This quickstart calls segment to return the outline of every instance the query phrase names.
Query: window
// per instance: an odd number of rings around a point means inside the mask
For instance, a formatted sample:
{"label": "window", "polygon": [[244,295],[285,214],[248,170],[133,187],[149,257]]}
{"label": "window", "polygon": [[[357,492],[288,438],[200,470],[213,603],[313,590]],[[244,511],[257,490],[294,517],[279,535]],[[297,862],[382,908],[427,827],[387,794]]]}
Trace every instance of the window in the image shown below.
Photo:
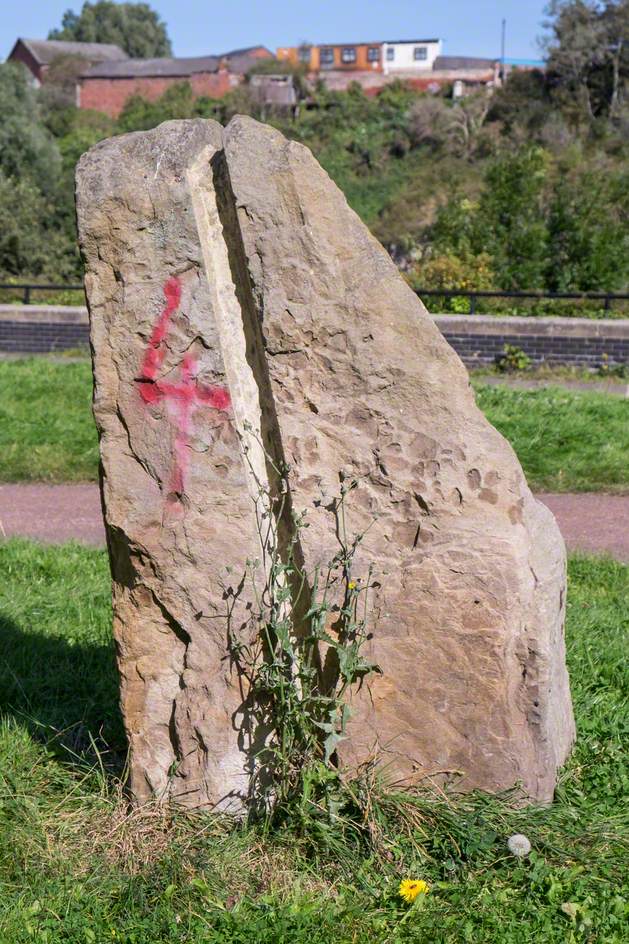
{"label": "window", "polygon": [[356,51],[355,47],[343,47],[342,52],[342,62],[346,64],[355,63],[356,61]]}
{"label": "window", "polygon": [[330,66],[334,64],[334,49],[329,47],[321,48],[320,53],[320,61],[321,65],[326,66]]}
{"label": "window", "polygon": [[379,47],[375,46],[368,47],[367,58],[369,62],[378,62],[380,59],[380,51]]}
{"label": "window", "polygon": [[415,46],[414,49],[414,61],[426,61],[428,57],[428,51],[426,46]]}
{"label": "window", "polygon": [[299,61],[303,63],[309,64],[311,57],[311,48],[308,46],[300,46],[299,49]]}
{"label": "window", "polygon": [[387,61],[393,61],[395,58],[395,48],[391,46],[390,45],[387,49],[386,55]]}

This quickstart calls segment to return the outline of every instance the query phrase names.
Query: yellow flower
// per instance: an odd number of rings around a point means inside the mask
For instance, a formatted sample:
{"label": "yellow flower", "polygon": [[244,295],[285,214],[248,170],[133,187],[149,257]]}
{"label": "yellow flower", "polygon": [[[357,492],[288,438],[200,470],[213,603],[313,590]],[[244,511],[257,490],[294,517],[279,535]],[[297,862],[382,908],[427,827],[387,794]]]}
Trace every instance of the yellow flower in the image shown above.
{"label": "yellow flower", "polygon": [[399,894],[403,899],[409,903],[412,903],[419,894],[427,894],[429,890],[429,885],[423,880],[417,880],[405,879],[401,881],[399,888]]}
{"label": "yellow flower", "polygon": [[356,587],[356,582],[354,581],[350,581],[348,585],[348,586],[350,590],[354,590]]}

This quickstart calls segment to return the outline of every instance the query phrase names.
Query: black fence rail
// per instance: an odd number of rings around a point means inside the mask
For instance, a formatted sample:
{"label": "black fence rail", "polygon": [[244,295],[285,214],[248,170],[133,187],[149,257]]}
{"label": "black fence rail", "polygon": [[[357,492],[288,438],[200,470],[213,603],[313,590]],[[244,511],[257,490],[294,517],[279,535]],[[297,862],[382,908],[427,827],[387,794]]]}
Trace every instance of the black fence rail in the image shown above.
{"label": "black fence rail", "polygon": [[629,293],[585,292],[581,293],[559,292],[554,293],[531,291],[516,291],[508,292],[500,291],[478,290],[473,291],[459,290],[430,289],[414,288],[415,293],[420,297],[451,299],[456,298],[469,299],[469,314],[475,314],[477,310],[477,299],[529,299],[541,301],[555,301],[564,300],[581,302],[598,301],[603,303],[602,308],[606,311],[611,311],[613,301],[629,301]]}
{"label": "black fence rail", "polygon": [[27,305],[32,303],[32,293],[78,291],[83,292],[84,288],[83,284],[47,284],[21,283],[0,283],[0,291],[9,291],[13,293],[22,293],[22,303]]}
{"label": "black fence rail", "polygon": [[[469,300],[469,314],[477,314],[477,300],[482,299],[503,299],[550,301],[601,302],[604,312],[611,312],[613,303],[617,301],[629,301],[629,293],[595,292],[585,292],[581,293],[561,292],[514,291],[510,292],[485,290],[433,289],[414,288],[415,293],[422,298],[465,299]],[[70,284],[0,283],[0,290],[21,294],[23,304],[28,305],[37,300],[36,294],[60,292],[82,292],[84,287],[82,283]]]}

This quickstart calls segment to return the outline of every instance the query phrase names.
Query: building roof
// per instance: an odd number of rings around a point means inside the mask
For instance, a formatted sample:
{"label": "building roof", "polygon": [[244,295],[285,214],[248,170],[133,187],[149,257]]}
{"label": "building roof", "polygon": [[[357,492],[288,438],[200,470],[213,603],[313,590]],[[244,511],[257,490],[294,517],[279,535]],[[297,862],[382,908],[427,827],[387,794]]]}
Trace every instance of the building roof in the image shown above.
{"label": "building roof", "polygon": [[433,63],[433,71],[467,71],[493,69],[498,59],[479,58],[462,56],[438,56]]}
{"label": "building roof", "polygon": [[273,58],[272,52],[262,45],[257,45],[233,50],[222,54],[221,58],[226,58],[228,59],[243,56],[262,50],[267,53],[269,57]]}
{"label": "building roof", "polygon": [[266,57],[262,58],[249,54],[238,55],[233,53],[229,53],[219,57],[226,61],[228,70],[232,73],[238,75],[245,75],[249,70],[263,62],[268,61]]}
{"label": "building roof", "polygon": [[221,59],[216,56],[202,56],[204,57],[182,58],[130,59],[120,62],[102,62],[89,68],[83,75],[88,78],[121,78],[162,77],[186,77],[198,73],[216,72],[219,68]]}
{"label": "building roof", "polygon": [[81,56],[92,62],[119,61],[129,59],[127,53],[118,46],[113,44],[88,43],[54,40],[37,40],[18,38],[12,53],[20,42],[40,65],[48,65],[57,57],[63,55],[70,55]]}
{"label": "building roof", "polygon": [[350,47],[353,46],[381,46],[383,42],[379,41],[361,41],[343,42],[323,43],[311,45],[312,44],[303,44],[297,48],[320,48],[318,49],[346,46]]}
{"label": "building roof", "polygon": [[546,63],[544,60],[532,59],[504,58],[504,65],[517,66],[523,66],[533,68],[545,69]]}
{"label": "building roof", "polygon": [[441,40],[437,38],[430,38],[428,39],[409,39],[389,40],[385,40],[384,42],[391,45],[414,44],[432,44],[441,42]]}
{"label": "building roof", "polygon": [[[402,40],[385,40],[367,41],[339,43],[340,42],[328,43],[323,43],[315,44],[315,48],[325,48],[345,46],[381,46],[387,44],[395,45],[406,44],[420,44],[439,43],[440,39],[413,39],[409,40],[406,39]],[[312,44],[301,44],[306,47]]]}
{"label": "building roof", "polygon": [[256,46],[245,49],[233,50],[223,54],[184,58],[128,59],[124,61],[112,61],[99,63],[86,70],[83,74],[85,78],[98,78],[187,77],[199,73],[212,73],[218,71],[222,62],[226,64],[230,72],[244,74],[256,64],[260,63],[260,58],[255,56],[255,52],[266,47]]}

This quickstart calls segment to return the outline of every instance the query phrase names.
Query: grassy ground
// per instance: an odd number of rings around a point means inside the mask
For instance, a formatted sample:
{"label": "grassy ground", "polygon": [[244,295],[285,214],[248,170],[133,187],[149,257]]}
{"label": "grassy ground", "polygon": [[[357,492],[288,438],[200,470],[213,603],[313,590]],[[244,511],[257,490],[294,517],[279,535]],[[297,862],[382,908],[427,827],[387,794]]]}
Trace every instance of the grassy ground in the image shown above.
{"label": "grassy ground", "polygon": [[533,365],[521,371],[517,371],[510,373],[501,371],[496,365],[485,365],[481,367],[476,367],[470,370],[470,375],[473,379],[482,381],[484,377],[488,377],[506,382],[513,380],[517,383],[529,381],[542,382],[547,385],[570,383],[584,383],[617,387],[626,387],[629,377],[629,373],[627,369],[616,366],[596,371],[587,368],[570,365],[552,365],[543,364]]}
{"label": "grassy ground", "polygon": [[562,492],[585,492],[590,491],[629,492],[629,401],[601,393],[577,392],[553,388],[532,391],[488,386],[476,382],[477,402],[490,421],[509,441],[515,449],[532,488],[539,491]]}
{"label": "grassy ground", "polygon": [[82,362],[58,363],[47,358],[26,358],[22,360],[0,360],[0,481],[75,481],[96,479],[98,460],[97,437],[91,413],[91,392],[90,365],[86,358]]}
{"label": "grassy ground", "polygon": [[[623,807],[629,776],[621,741],[628,735],[627,607],[629,568],[611,561],[577,558],[571,561],[567,643],[578,732],[578,744],[561,778],[556,803],[548,810],[517,810],[498,800],[479,795],[463,801],[373,796],[371,839],[352,831],[314,835],[306,823],[266,836],[259,830],[233,827],[207,816],[171,818],[156,809],[128,816],[116,777],[103,771],[118,762],[123,748],[109,620],[107,563],[103,552],[71,546],[56,549],[14,540],[2,546],[0,562],[0,943],[136,944],[246,942],[336,944],[354,941],[498,944],[626,942],[628,923],[627,853],[628,817]],[[409,909],[396,894],[403,877],[424,878],[432,886],[421,907]],[[515,831],[528,834],[535,850],[527,860],[517,861],[506,850],[505,839]]]}
{"label": "grassy ground", "polygon": [[[537,490],[560,491],[629,491],[629,402],[603,394],[552,389],[526,391],[487,386],[475,379],[478,402],[490,420],[510,441],[518,454],[531,485]],[[94,480],[97,475],[97,441],[90,409],[91,387],[89,361],[66,363],[31,358],[0,361],[0,481],[69,481]]]}

